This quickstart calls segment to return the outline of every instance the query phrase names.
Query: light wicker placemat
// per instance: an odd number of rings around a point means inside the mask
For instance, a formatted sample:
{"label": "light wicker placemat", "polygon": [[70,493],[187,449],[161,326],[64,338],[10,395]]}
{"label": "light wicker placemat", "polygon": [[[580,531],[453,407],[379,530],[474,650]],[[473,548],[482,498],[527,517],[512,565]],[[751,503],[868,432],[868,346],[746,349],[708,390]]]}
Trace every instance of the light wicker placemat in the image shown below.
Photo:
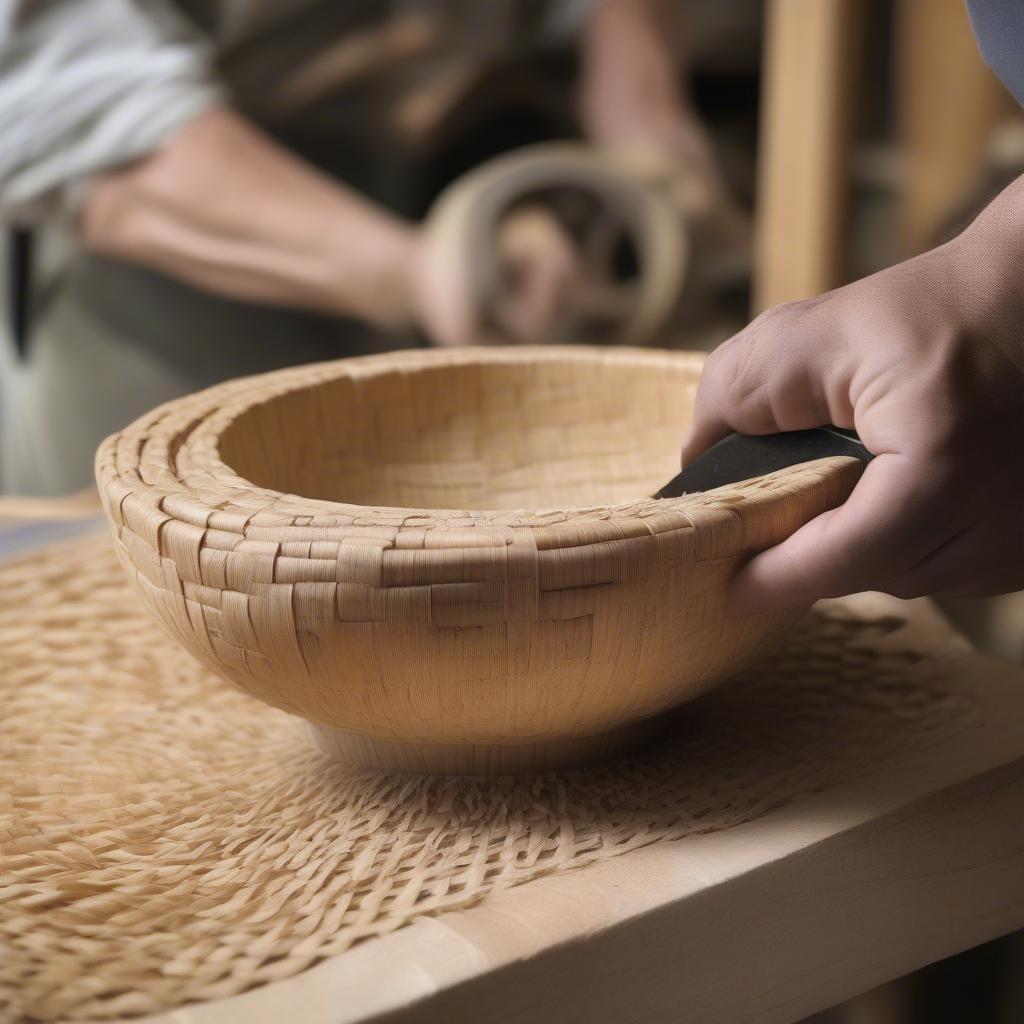
{"label": "light wicker placemat", "polygon": [[301,971],[329,956],[427,915],[470,906],[495,890],[658,843],[734,826],[817,790],[896,761],[909,750],[946,740],[972,720],[970,700],[940,684],[934,662],[960,641],[909,629],[902,604],[882,598],[832,604],[813,613],[784,646],[755,670],[686,708],[659,745],[642,754],[587,771],[489,783],[356,773],[310,748],[293,719],[228,688],[162,635],[129,591],[105,535],[66,542],[0,567],[0,942],[0,1016],[6,1020],[99,1019],[146,1013],[233,994]]}

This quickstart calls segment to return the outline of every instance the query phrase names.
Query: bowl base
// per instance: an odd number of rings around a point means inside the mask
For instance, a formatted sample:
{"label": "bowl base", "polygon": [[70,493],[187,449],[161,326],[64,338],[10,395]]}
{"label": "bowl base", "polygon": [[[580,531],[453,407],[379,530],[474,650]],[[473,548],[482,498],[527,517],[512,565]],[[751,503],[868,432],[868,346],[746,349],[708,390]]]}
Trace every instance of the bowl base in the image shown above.
{"label": "bowl base", "polygon": [[656,736],[664,725],[664,715],[593,735],[561,738],[537,743],[511,745],[421,744],[380,740],[310,722],[302,723],[316,746],[324,752],[360,767],[428,774],[444,774],[468,776],[497,776],[509,774],[525,774],[578,767],[627,752]]}

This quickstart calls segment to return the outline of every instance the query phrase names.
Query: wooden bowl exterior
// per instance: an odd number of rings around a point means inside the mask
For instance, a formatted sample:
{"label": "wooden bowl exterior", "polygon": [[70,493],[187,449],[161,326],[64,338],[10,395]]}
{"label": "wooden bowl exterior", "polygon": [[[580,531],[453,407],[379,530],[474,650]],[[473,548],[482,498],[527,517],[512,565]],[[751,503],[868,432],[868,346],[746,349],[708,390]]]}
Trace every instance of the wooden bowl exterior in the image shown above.
{"label": "wooden bowl exterior", "polygon": [[[643,722],[702,692],[747,662],[794,618],[790,613],[731,619],[725,612],[726,585],[740,559],[779,540],[847,496],[861,470],[853,459],[822,460],[707,494],[532,511],[471,511],[343,503],[346,481],[363,496],[375,493],[366,450],[399,462],[380,466],[380,495],[488,494],[488,459],[507,460],[494,493],[505,503],[530,492],[519,489],[532,457],[550,492],[648,494],[670,477],[703,360],[696,354],[574,347],[414,351],[319,364],[233,381],[165,405],[105,441],[97,454],[97,478],[121,562],[148,607],[194,656],[242,690],[309,721],[320,745],[365,764],[435,771],[499,772],[554,767],[611,751],[644,732]],[[528,424],[533,392],[543,416],[575,416],[583,432],[550,462],[542,460],[571,422],[534,424],[515,461],[515,432],[474,463],[464,449],[504,416]],[[246,480],[238,467],[288,482],[311,480],[330,499],[301,496]],[[646,451],[652,436],[665,449],[647,461],[629,463],[627,448]],[[506,380],[513,383],[519,404],[487,406]],[[644,392],[660,379],[677,408]],[[623,453],[601,456],[622,429],[627,432]],[[558,382],[550,402],[543,402],[545,380]],[[600,443],[586,449],[587,424]],[[430,401],[417,401],[421,385],[432,391]],[[577,378],[590,393],[569,394]]]}

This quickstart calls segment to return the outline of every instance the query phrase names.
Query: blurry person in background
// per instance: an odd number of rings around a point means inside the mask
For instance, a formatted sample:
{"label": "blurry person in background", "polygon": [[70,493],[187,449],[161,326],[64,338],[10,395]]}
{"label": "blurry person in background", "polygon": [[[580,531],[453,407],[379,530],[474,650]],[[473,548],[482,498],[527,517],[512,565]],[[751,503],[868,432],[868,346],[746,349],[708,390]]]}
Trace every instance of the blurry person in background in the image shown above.
{"label": "blurry person in background", "polygon": [[[431,248],[416,226],[425,201],[407,179],[440,174],[427,154],[446,95],[482,89],[486,71],[544,59],[572,44],[576,52],[575,115],[589,139],[603,147],[648,146],[689,167],[713,194],[722,189],[709,142],[681,85],[683,69],[659,0],[426,0],[386,3],[297,0],[26,0],[7,8],[0,38],[0,220],[19,232],[12,277],[20,355],[7,358],[0,436],[3,490],[59,494],[88,484],[94,448],[104,436],[160,402],[231,376],[409,344],[394,328],[413,322],[429,343],[456,344],[474,340],[472,314],[455,284],[430,276]],[[545,302],[565,260],[553,225],[517,253],[522,303]],[[62,270],[47,288],[29,279],[25,229],[54,233],[65,240]],[[567,133],[555,113],[542,125],[535,111],[556,108],[539,101],[529,124],[512,116],[498,126],[500,149]],[[469,164],[492,153],[456,145],[457,159]]]}

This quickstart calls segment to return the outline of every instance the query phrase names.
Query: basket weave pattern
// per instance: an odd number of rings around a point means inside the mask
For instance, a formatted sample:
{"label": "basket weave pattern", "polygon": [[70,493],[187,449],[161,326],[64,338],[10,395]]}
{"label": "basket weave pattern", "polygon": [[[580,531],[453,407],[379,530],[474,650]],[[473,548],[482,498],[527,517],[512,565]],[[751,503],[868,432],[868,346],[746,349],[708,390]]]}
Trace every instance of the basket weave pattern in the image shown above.
{"label": "basket weave pattern", "polygon": [[753,669],[684,709],[658,747],[590,770],[489,782],[361,773],[309,747],[288,717],[226,686],[162,634],[120,573],[106,536],[66,543],[0,568],[0,880],[0,1020],[97,1020],[152,1012],[233,994],[283,978],[418,918],[470,906],[496,890],[659,843],[739,825],[825,786],[897,765],[901,757],[971,727],[970,702],[941,683],[927,653],[908,638],[900,603],[879,597],[873,605],[834,603],[810,615],[781,649]]}
{"label": "basket weave pattern", "polygon": [[701,357],[691,354],[573,348],[405,352],[303,368],[235,381],[164,406],[103,444],[96,471],[122,563],[149,607],[192,653],[248,693],[323,726],[360,735],[360,757],[373,763],[373,742],[409,745],[408,767],[430,767],[429,745],[443,743],[442,767],[490,770],[511,766],[501,753],[518,744],[516,767],[552,765],[548,744],[593,736],[641,720],[699,693],[750,658],[787,619],[776,614],[731,621],[724,616],[725,583],[741,554],[775,542],[849,493],[859,469],[850,460],[824,460],[714,493],[661,501],[645,498],[674,473],[680,436],[699,376]]}

